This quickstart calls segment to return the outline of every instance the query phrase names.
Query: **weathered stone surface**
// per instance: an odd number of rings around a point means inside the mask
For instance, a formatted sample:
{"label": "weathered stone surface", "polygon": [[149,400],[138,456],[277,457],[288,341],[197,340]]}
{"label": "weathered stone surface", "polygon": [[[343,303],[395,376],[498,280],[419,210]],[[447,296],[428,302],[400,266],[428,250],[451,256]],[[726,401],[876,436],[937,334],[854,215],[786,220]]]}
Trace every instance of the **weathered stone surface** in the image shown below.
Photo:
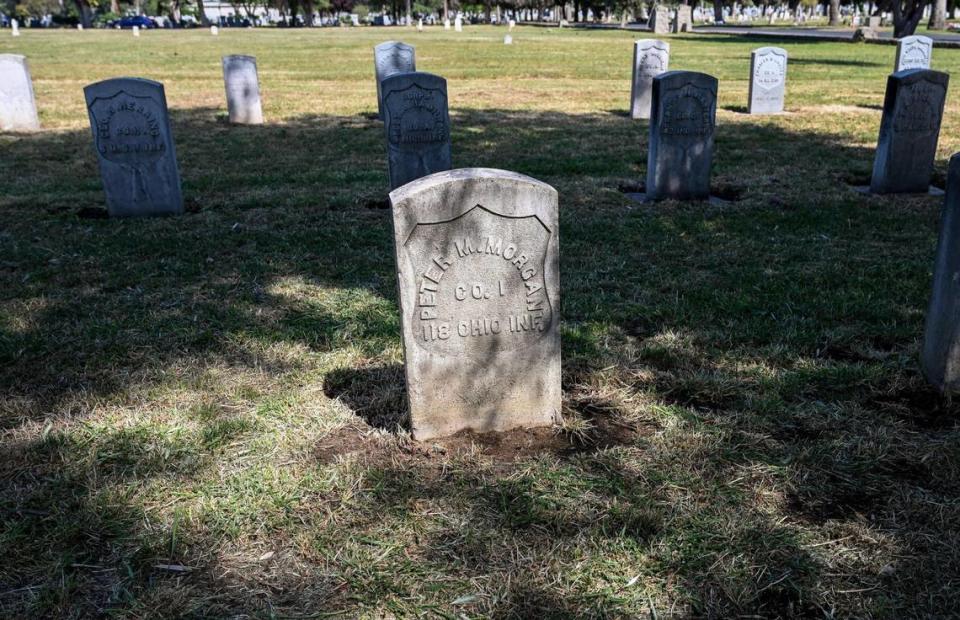
{"label": "weathered stone surface", "polygon": [[656,34],[666,34],[670,32],[671,25],[670,22],[670,12],[669,7],[662,5],[657,5],[651,13],[648,23],[648,28]]}
{"label": "weathered stone surface", "polygon": [[929,69],[933,47],[933,42],[931,38],[917,35],[913,36],[904,37],[898,40],[894,68],[894,72],[910,69]]}
{"label": "weathered stone surface", "polygon": [[943,392],[960,392],[960,154],[954,154],[949,163],[946,192],[940,224],[940,230],[934,266],[932,293],[926,318],[921,364],[927,380]]}
{"label": "weathered stone surface", "polygon": [[36,107],[33,87],[28,65],[25,57],[21,55],[7,54],[0,54],[0,131],[34,131],[40,128]]}
{"label": "weathered stone surface", "polygon": [[672,28],[672,33],[692,32],[693,28],[692,11],[692,7],[688,5],[681,5],[676,6]]}
{"label": "weathered stone surface", "polygon": [[413,437],[423,440],[469,429],[481,432],[548,425],[558,419],[561,406],[559,310],[558,193],[550,186],[526,176],[494,169],[462,169],[433,174],[391,192],[407,387]]}
{"label": "weathered stone surface", "polygon": [[394,41],[389,41],[378,45],[374,47],[375,63],[375,77],[377,85],[378,111],[380,118],[384,118],[382,94],[382,81],[391,75],[398,73],[416,72],[415,61],[415,47],[403,43]]}
{"label": "weathered stone surface", "polygon": [[929,70],[912,69],[895,73],[888,77],[883,111],[870,188],[872,193],[922,193],[927,192],[931,178],[949,78],[948,74]]}
{"label": "weathered stone surface", "polygon": [[649,39],[635,41],[633,60],[633,76],[631,94],[631,117],[635,119],[649,119],[651,112],[652,86],[654,77],[668,70],[669,60],[669,44],[659,40]]}
{"label": "weathered stone surface", "polygon": [[718,83],[715,77],[701,73],[684,71],[669,71],[654,78],[653,83],[646,190],[648,199],[705,200],[709,198]]}
{"label": "weathered stone surface", "polygon": [[382,82],[384,121],[387,142],[390,185],[393,189],[424,176],[451,169],[451,144],[446,81],[438,76],[421,72],[393,74]]}
{"label": "weathered stone surface", "polygon": [[169,120],[163,84],[139,78],[116,78],[89,85],[84,90],[93,135],[110,216],[125,217],[178,214],[183,210],[180,178]]}
{"label": "weathered stone surface", "polygon": [[253,56],[237,55],[231,55],[222,57],[222,63],[229,118],[230,123],[245,124],[263,124],[263,118],[256,60]]}
{"label": "weathered stone surface", "polygon": [[776,47],[764,47],[754,50],[751,54],[751,74],[749,86],[749,94],[748,113],[753,114],[774,114],[782,112],[784,108],[787,62],[788,58],[787,53],[784,49]]}

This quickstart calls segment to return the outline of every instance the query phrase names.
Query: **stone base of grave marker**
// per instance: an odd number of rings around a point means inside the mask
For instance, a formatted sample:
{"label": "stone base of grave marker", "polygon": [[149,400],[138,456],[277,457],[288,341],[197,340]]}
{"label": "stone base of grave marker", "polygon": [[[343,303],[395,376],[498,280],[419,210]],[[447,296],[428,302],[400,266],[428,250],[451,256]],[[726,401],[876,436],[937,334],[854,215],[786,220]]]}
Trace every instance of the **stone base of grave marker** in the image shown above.
{"label": "stone base of grave marker", "polygon": [[463,430],[483,432],[552,425],[560,420],[561,402],[558,193],[549,185],[516,173],[490,169],[460,169],[429,175],[391,192],[406,377],[412,435],[419,440],[452,435]]}

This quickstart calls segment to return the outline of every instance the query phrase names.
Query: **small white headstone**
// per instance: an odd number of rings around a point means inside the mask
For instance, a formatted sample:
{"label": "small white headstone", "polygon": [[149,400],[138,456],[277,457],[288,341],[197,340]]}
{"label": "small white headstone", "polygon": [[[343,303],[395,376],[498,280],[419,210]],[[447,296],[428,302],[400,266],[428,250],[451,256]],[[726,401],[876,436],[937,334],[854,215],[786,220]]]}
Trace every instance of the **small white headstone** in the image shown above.
{"label": "small white headstone", "polygon": [[512,36],[508,34],[504,36],[504,44],[507,45],[511,45],[513,41]]}
{"label": "small white headstone", "polygon": [[449,18],[445,18],[444,21],[444,28],[445,30],[449,30],[451,26],[451,22],[450,22]]}
{"label": "small white headstone", "polygon": [[512,19],[508,22],[509,31],[510,30],[512,30],[516,25],[516,21]]}
{"label": "small white headstone", "polygon": [[0,131],[34,131],[40,129],[31,77],[25,56],[10,54],[0,54]]}
{"label": "small white headstone", "polygon": [[77,24],[77,30],[79,31],[83,31],[84,27],[83,28],[83,24]]}
{"label": "small white headstone", "polygon": [[210,34],[214,36],[218,36],[219,32],[218,26],[214,25],[210,25]]}
{"label": "small white headstone", "polygon": [[909,36],[901,38],[898,42],[895,60],[894,72],[910,69],[929,69],[933,47],[933,41],[927,36]]}
{"label": "small white headstone", "polygon": [[419,20],[418,18],[417,29],[420,32],[422,32],[424,28],[422,18],[420,18]]}
{"label": "small white headstone", "polygon": [[17,20],[15,19],[14,18],[11,22],[12,36],[20,36],[19,28],[19,24]]}
{"label": "small white headstone", "polygon": [[138,26],[133,26],[132,29],[132,33],[134,37],[139,37],[140,35],[140,31]]}
{"label": "small white headstone", "polygon": [[455,19],[455,31],[458,32],[462,32],[462,19],[460,15],[457,15]]}

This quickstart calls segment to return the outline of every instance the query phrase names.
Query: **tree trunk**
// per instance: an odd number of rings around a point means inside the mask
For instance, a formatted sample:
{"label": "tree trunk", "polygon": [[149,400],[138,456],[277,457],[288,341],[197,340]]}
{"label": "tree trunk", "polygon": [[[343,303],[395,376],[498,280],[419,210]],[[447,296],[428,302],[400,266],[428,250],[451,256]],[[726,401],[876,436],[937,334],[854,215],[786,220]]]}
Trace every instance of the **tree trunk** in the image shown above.
{"label": "tree trunk", "polygon": [[205,27],[209,27],[211,24],[209,19],[206,14],[204,5],[203,0],[196,0],[198,12],[200,17],[201,24]]}
{"label": "tree trunk", "polygon": [[892,1],[894,28],[894,38],[900,38],[913,35],[922,17],[925,4],[925,0],[907,0],[904,2],[901,0]]}
{"label": "tree trunk", "polygon": [[724,21],[723,8],[723,4],[722,0],[714,0],[714,19],[716,23],[720,23]]}
{"label": "tree trunk", "polygon": [[92,13],[90,5],[87,0],[75,0],[80,18],[80,22],[85,29],[91,27],[92,23]]}
{"label": "tree trunk", "polygon": [[829,0],[829,26],[840,26],[840,0]]}
{"label": "tree trunk", "polygon": [[443,12],[442,19],[446,20],[447,19],[449,18],[449,0],[443,0]]}
{"label": "tree trunk", "polygon": [[930,18],[928,25],[928,29],[933,30],[946,30],[946,20],[947,4],[946,0],[934,0]]}

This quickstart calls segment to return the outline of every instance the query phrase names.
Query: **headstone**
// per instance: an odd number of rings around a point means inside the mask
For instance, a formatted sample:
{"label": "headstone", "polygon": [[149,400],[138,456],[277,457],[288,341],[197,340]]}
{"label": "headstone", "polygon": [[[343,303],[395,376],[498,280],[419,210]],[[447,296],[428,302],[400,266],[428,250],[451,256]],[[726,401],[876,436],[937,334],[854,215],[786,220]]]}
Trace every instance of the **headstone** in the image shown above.
{"label": "headstone", "polygon": [[444,28],[445,30],[449,30],[451,26],[451,24],[449,18],[445,18],[444,21]]}
{"label": "headstone", "polygon": [[124,217],[180,214],[183,210],[180,178],[169,120],[163,85],[149,80],[134,78],[116,78],[85,86],[84,92],[106,197],[109,215],[116,217]]}
{"label": "headstone", "polygon": [[881,26],[881,16],[869,16],[867,20],[867,27],[873,30],[878,30]]}
{"label": "headstone", "polygon": [[925,378],[942,392],[953,393],[960,391],[960,154],[953,154],[948,165],[946,193],[940,223],[940,228],[933,273],[933,285],[925,325],[921,364]]}
{"label": "headstone", "polygon": [[219,28],[215,25],[211,25],[210,28],[210,34],[213,36],[218,36],[219,32]]}
{"label": "headstone", "polygon": [[40,129],[39,119],[37,113],[33,87],[28,65],[25,57],[21,55],[9,54],[0,54],[0,131],[34,131]]}
{"label": "headstone", "polygon": [[635,40],[633,60],[633,76],[631,94],[631,103],[630,116],[635,119],[649,119],[651,112],[651,102],[653,78],[658,75],[667,71],[669,62],[669,44],[659,40],[651,39]]}
{"label": "headstone", "polygon": [[561,19],[559,23],[559,28],[567,27],[570,25],[569,24],[568,20],[564,19]]}
{"label": "headstone", "polygon": [[693,27],[692,16],[692,8],[688,5],[682,5],[682,4],[677,7],[673,23],[672,31],[675,33],[692,32]]}
{"label": "headstone", "polygon": [[242,55],[231,55],[222,57],[222,63],[229,118],[230,123],[245,124],[263,124],[263,117],[256,61],[255,57]]}
{"label": "headstone", "polygon": [[894,73],[888,77],[879,135],[870,187],[872,193],[925,193],[929,189],[949,78],[948,74],[930,70],[913,69]]}
{"label": "headstone", "polygon": [[417,22],[417,28],[418,32],[423,32],[424,27],[422,18],[419,18]]}
{"label": "headstone", "polygon": [[716,78],[702,73],[683,71],[670,71],[654,77],[646,184],[646,195],[649,200],[675,199],[680,200],[705,200],[709,198],[718,83]]}
{"label": "headstone", "polygon": [[140,35],[140,30],[138,26],[133,26],[132,29],[132,33],[134,37],[139,37]]}
{"label": "headstone", "polygon": [[83,24],[77,24],[77,30],[79,31],[83,31],[84,29],[84,28]]}
{"label": "headstone", "polygon": [[910,69],[929,69],[933,46],[933,41],[929,37],[923,36],[909,36],[899,39],[896,52],[894,72]]}
{"label": "headstone", "polygon": [[774,114],[781,113],[784,108],[785,90],[787,63],[787,53],[784,49],[776,47],[765,47],[754,50],[751,54],[751,74],[749,86],[748,113],[753,114]]}
{"label": "headstone", "polygon": [[504,36],[504,44],[507,45],[511,45],[513,42],[512,35],[508,34]]}
{"label": "headstone", "polygon": [[20,36],[19,27],[19,22],[15,19],[11,19],[11,34],[15,37]]}
{"label": "headstone", "polygon": [[375,76],[377,87],[379,117],[383,120],[384,116],[382,98],[382,89],[381,84],[383,80],[393,74],[411,72],[416,71],[415,62],[415,47],[400,42],[388,41],[374,47],[375,63]]}
{"label": "headstone", "polygon": [[441,77],[427,73],[414,72],[410,73],[397,73],[385,79],[382,84],[384,118],[388,155],[390,187],[394,189],[421,177],[451,169],[451,144],[446,81]]}
{"label": "headstone", "polygon": [[670,11],[667,6],[658,4],[651,13],[649,20],[649,29],[656,34],[666,34],[670,32]]}
{"label": "headstone", "polygon": [[513,18],[508,21],[508,29],[512,31],[515,27],[516,26],[516,22]]}
{"label": "headstone", "polygon": [[450,435],[466,429],[483,432],[549,425],[560,420],[561,392],[559,312],[558,197],[553,187],[529,177],[507,171],[477,168],[454,170],[425,177],[391,193],[407,389],[413,438],[421,440]]}
{"label": "headstone", "polygon": [[458,14],[455,18],[455,31],[458,32],[462,32],[462,19],[460,15]]}

